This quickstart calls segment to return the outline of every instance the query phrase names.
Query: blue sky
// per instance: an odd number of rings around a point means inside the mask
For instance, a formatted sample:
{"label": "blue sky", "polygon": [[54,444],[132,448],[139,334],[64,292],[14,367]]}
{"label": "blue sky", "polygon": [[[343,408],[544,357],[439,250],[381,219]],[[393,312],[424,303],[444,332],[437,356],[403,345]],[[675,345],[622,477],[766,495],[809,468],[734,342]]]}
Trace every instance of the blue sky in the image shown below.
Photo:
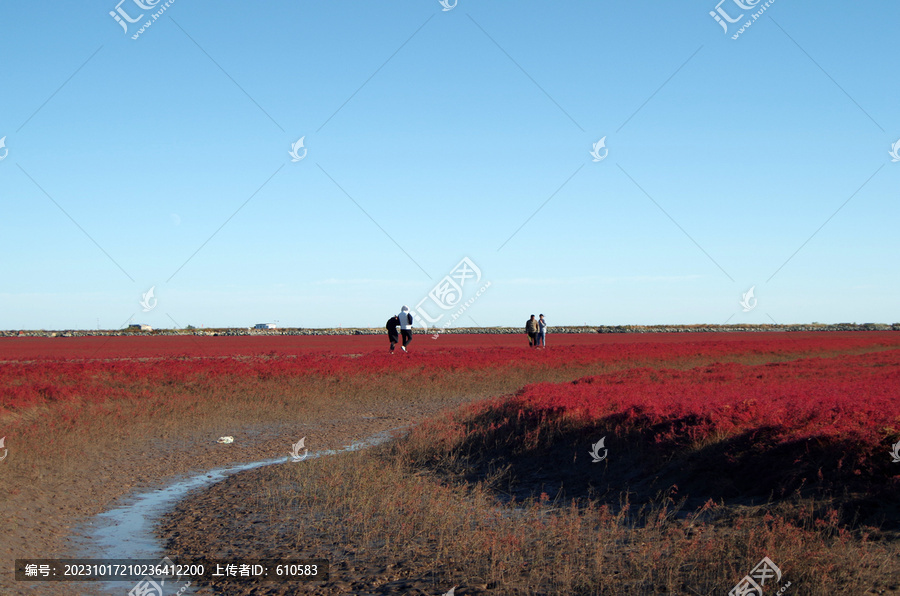
{"label": "blue sky", "polygon": [[[436,309],[428,294],[465,257],[482,275],[457,289],[469,306],[455,325],[521,325],[530,313],[544,312],[552,324],[897,322],[900,285],[897,274],[900,165],[888,154],[900,135],[900,80],[896,75],[898,4],[775,1],[736,39],[732,38],[765,2],[726,0],[718,6],[736,21],[726,33],[710,14],[717,2],[478,2],[462,0],[450,11],[437,1],[204,3],[176,0],[136,39],[132,38],[165,2],[124,0],[118,8],[137,21],[125,32],[109,13],[118,7],[114,1],[44,5],[8,0],[0,4],[0,36],[5,43],[0,100],[0,210],[0,329],[116,328],[135,321],[157,326],[247,326],[264,321],[292,327],[379,326],[404,303]],[[306,157],[293,163],[288,151],[303,136]],[[595,162],[589,151],[604,136],[603,160]]]}

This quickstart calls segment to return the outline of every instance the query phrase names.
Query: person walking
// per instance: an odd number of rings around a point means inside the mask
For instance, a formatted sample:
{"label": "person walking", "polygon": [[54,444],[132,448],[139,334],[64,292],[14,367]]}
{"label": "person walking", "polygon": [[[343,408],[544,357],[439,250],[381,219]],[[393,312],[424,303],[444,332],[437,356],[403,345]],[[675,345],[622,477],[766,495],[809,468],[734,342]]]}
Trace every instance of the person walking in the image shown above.
{"label": "person walking", "polygon": [[399,337],[398,328],[400,324],[400,320],[397,315],[393,315],[386,323],[386,328],[390,343],[390,353],[393,354],[395,345],[399,342]]}
{"label": "person walking", "polygon": [[408,306],[404,305],[398,317],[400,324],[400,331],[402,338],[402,343],[401,348],[404,352],[408,352],[407,347],[412,340],[413,317],[410,312]]}
{"label": "person walking", "polygon": [[537,344],[541,347],[546,347],[546,342],[545,338],[546,336],[547,324],[543,314],[540,314],[538,324]]}
{"label": "person walking", "polygon": [[525,331],[528,336],[529,340],[529,347],[536,347],[538,328],[538,322],[535,318],[535,315],[532,314],[530,318],[526,323],[525,327]]}

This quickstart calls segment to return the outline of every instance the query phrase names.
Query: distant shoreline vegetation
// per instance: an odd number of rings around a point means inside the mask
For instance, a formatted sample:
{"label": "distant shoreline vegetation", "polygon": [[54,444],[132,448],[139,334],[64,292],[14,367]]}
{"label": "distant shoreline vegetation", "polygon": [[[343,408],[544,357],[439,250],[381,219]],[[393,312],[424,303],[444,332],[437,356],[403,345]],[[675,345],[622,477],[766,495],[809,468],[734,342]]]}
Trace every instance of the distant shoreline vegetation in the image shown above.
{"label": "distant shoreline vegetation", "polygon": [[[877,323],[843,323],[831,324],[809,323],[805,324],[745,324],[723,325],[708,324],[678,325],[557,326],[550,327],[550,334],[637,333],[779,332],[840,331],[900,331],[900,323],[887,324]],[[0,337],[66,337],[144,335],[151,336],[201,335],[249,336],[270,335],[324,335],[328,336],[355,335],[380,335],[386,333],[382,327],[369,328],[279,328],[273,329],[217,328],[156,329],[142,331],[135,329],[99,330],[0,330]],[[442,334],[522,334],[524,329],[517,327],[467,327],[442,329]],[[429,333],[429,330],[416,329],[416,333]]]}

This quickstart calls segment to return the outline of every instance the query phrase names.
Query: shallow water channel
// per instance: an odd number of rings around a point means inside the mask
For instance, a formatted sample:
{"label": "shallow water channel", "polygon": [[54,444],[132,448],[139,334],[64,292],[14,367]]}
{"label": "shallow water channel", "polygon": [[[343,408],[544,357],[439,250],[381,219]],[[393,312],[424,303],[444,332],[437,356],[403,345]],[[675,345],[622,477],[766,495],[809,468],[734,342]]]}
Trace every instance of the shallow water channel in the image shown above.
{"label": "shallow water channel", "polygon": [[[78,556],[84,558],[125,559],[153,559],[160,560],[165,556],[162,545],[154,535],[154,527],[163,515],[173,507],[191,491],[205,488],[235,473],[269,465],[294,463],[290,457],[280,457],[258,461],[221,467],[188,475],[161,488],[154,488],[135,493],[126,498],[127,503],[97,515],[80,527],[76,533],[86,539],[86,544]],[[398,429],[391,429],[376,434],[338,450],[322,450],[308,454],[304,460],[327,456],[349,451],[355,451],[388,442]],[[134,582],[108,581],[95,583],[95,588],[103,593],[119,596],[126,596],[134,586]],[[169,579],[164,586],[166,596],[194,594],[193,587]]]}

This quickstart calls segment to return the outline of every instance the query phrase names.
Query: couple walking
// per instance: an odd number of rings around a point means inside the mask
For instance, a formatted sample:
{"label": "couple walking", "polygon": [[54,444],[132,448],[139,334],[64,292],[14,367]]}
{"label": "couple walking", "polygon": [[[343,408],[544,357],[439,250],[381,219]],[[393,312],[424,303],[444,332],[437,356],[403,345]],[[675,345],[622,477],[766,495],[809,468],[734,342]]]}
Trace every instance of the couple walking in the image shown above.
{"label": "couple walking", "polygon": [[408,306],[404,305],[399,314],[394,316],[387,321],[386,327],[390,343],[390,351],[393,355],[395,346],[400,340],[397,327],[400,326],[400,335],[402,335],[402,342],[401,349],[407,353],[407,347],[412,339],[412,330],[413,318],[409,310]]}
{"label": "couple walking", "polygon": [[526,322],[525,331],[529,339],[529,346],[534,347],[545,347],[546,345],[545,341],[547,326],[543,313],[539,315],[539,320],[535,319],[535,315],[532,314],[529,320]]}

